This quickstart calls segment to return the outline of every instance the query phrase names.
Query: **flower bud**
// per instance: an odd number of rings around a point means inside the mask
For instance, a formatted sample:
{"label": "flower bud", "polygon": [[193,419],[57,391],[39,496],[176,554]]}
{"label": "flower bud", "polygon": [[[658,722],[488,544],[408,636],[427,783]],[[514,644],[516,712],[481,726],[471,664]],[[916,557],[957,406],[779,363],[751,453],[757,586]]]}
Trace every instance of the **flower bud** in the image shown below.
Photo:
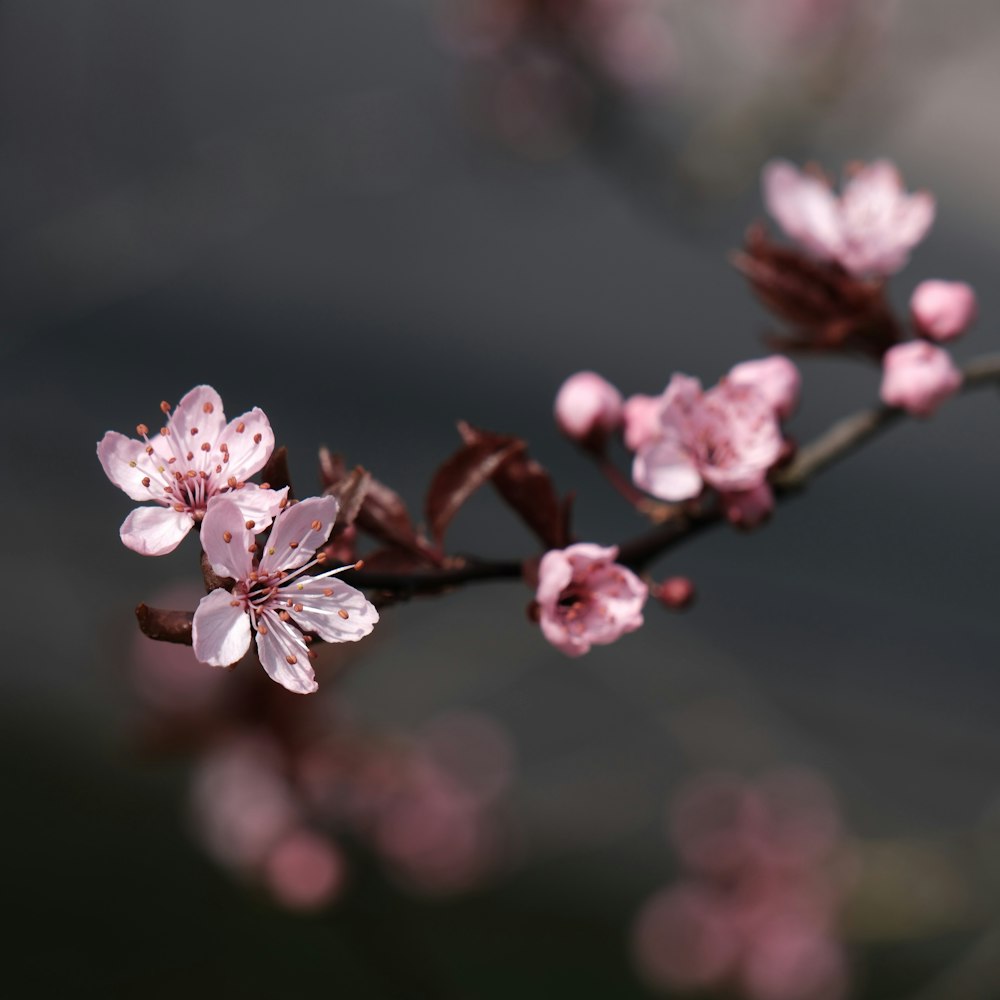
{"label": "flower bud", "polygon": [[962,382],[962,376],[947,352],[924,341],[911,341],[897,345],[886,352],[883,361],[883,375],[880,393],[882,401],[889,406],[897,406],[916,416],[928,416],[945,400],[958,390]]}
{"label": "flower bud", "polygon": [[769,485],[765,482],[749,490],[722,493],[720,499],[727,520],[736,527],[746,530],[753,529],[768,520],[774,510],[775,502],[773,493]]}
{"label": "flower bud", "polygon": [[689,578],[682,576],[675,576],[666,579],[654,588],[652,595],[665,606],[673,610],[680,610],[689,606],[695,598],[695,588],[693,583]]}
{"label": "flower bud", "polygon": [[920,334],[932,340],[942,342],[956,338],[968,329],[977,316],[977,302],[975,292],[968,283],[930,280],[918,285],[911,296],[910,309],[914,324]]}
{"label": "flower bud", "polygon": [[556,422],[564,434],[575,441],[592,446],[602,444],[608,434],[620,426],[622,419],[622,396],[616,388],[596,373],[585,371],[573,375],[564,382],[557,395],[554,408]]}

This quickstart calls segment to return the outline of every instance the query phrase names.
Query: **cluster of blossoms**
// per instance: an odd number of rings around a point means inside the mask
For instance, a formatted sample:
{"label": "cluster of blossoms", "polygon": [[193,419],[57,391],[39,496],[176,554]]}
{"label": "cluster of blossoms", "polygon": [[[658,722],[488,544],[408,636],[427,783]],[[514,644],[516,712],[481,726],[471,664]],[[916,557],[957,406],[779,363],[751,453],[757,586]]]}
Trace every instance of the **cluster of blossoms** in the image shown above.
{"label": "cluster of blossoms", "polygon": [[671,992],[725,989],[750,1000],[837,1000],[847,994],[847,959],[836,933],[837,916],[849,886],[851,865],[833,798],[826,784],[809,772],[787,771],[770,774],[753,783],[726,776],[705,777],[682,789],[671,806],[670,835],[686,873],[680,881],[660,891],[644,904],[633,926],[633,952],[642,975],[652,986]]}
{"label": "cluster of blossoms", "polygon": [[[205,558],[215,577],[212,591],[202,599],[194,616],[192,634],[195,654],[204,664],[229,667],[246,655],[254,632],[259,660],[270,677],[292,692],[307,693],[317,690],[309,645],[317,637],[328,642],[355,641],[369,634],[378,620],[377,610],[359,591],[333,578],[351,565],[310,574],[327,560],[323,547],[337,518],[338,503],[332,496],[289,502],[287,487],[277,490],[247,480],[265,467],[274,448],[274,437],[265,414],[258,408],[227,424],[219,394],[207,385],[189,391],[174,410],[165,402],[160,406],[168,421],[151,439],[147,425],[138,425],[139,441],[110,430],[98,444],[97,453],[108,478],[134,500],[152,500],[157,506],[137,508],[121,527],[121,538],[130,549],[149,556],[171,553],[193,528],[199,528]],[[270,525],[266,543],[256,541]]]}
{"label": "cluster of blossoms", "polygon": [[775,161],[764,167],[763,186],[766,207],[784,231],[815,263],[783,258],[761,237],[753,235],[741,264],[766,304],[799,326],[799,346],[837,347],[868,347],[882,362],[881,400],[887,405],[901,408],[916,416],[927,416],[962,386],[962,375],[940,343],[954,340],[970,326],[976,315],[976,295],[966,283],[934,280],[920,283],[910,298],[910,319],[917,339],[901,341],[901,327],[890,315],[881,296],[885,280],[905,266],[914,247],[926,236],[935,216],[935,202],[928,192],[907,193],[895,167],[886,160],[854,168],[839,197],[823,176],[800,171],[786,161]]}

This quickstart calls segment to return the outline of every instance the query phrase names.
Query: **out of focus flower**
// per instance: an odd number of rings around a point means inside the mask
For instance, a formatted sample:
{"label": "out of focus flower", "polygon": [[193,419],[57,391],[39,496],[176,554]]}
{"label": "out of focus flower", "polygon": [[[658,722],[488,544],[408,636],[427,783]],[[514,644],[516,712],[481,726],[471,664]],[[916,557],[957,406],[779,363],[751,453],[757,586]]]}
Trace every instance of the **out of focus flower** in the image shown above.
{"label": "out of focus flower", "polygon": [[767,471],[781,455],[782,436],[771,401],[753,386],[725,379],[705,393],[697,379],[678,374],[673,376],[660,402],[657,435],[639,447],[633,465],[633,479],[640,488],[663,500],[680,501],[696,497],[706,484],[723,492],[739,492],[756,489],[765,481]]}
{"label": "out of focus flower", "polygon": [[647,587],[632,571],[614,562],[618,554],[617,547],[603,547],[589,543],[578,543],[561,550],[551,550],[544,555],[539,566],[536,596],[540,626],[546,639],[568,656],[579,656],[589,651],[592,645],[608,644],[643,625],[642,610],[648,595]]}
{"label": "out of focus flower", "polygon": [[210,500],[219,495],[230,495],[247,521],[252,521],[259,532],[268,526],[287,495],[287,488],[277,491],[256,486],[246,481],[264,467],[274,447],[274,437],[265,414],[258,407],[227,423],[219,394],[209,386],[199,386],[187,393],[171,414],[169,403],[161,403],[161,410],[169,415],[166,424],[151,439],[146,425],[137,425],[141,441],[110,430],[97,445],[98,456],[109,479],[136,501],[151,501],[157,506],[136,508],[126,519],[119,532],[125,545],[142,555],[161,555],[171,552],[204,516]]}
{"label": "out of focus flower", "polygon": [[891,348],[883,358],[883,373],[880,392],[882,401],[889,406],[899,407],[916,416],[928,416],[959,389],[963,381],[961,372],[955,365],[947,351],[923,341],[910,341]]}
{"label": "out of focus flower", "polygon": [[837,197],[824,179],[802,172],[785,160],[768,162],[763,171],[764,198],[768,210],[792,240],[820,260],[834,260],[854,276],[885,277],[901,269],[907,262],[910,252],[925,236],[935,218],[934,198],[926,192],[906,193],[897,170],[889,161],[881,160],[859,168],[846,183],[841,197]]}
{"label": "out of focus flower", "polygon": [[627,448],[632,451],[637,451],[657,436],[659,429],[659,412],[663,398],[640,394],[636,394],[625,400],[623,408],[624,432],[624,441]]}
{"label": "out of focus flower", "polygon": [[671,834],[687,874],[681,881],[658,892],[641,909],[633,929],[633,951],[643,976],[654,986],[667,990],[721,989],[754,1000],[837,1000],[847,994],[847,961],[834,929],[847,885],[844,874],[847,855],[833,798],[824,782],[806,772],[785,770],[753,783],[726,776],[705,777],[680,790],[671,809]]}
{"label": "out of focus flower", "polygon": [[201,534],[203,548],[215,574],[235,580],[232,590],[216,589],[201,600],[193,620],[193,647],[198,660],[218,667],[235,663],[247,652],[253,629],[261,665],[273,680],[295,693],[310,693],[317,689],[306,636],[314,633],[327,642],[357,641],[370,633],[380,616],[360,591],[334,578],[347,566],[310,576],[305,573],[322,562],[315,554],[329,536],[339,508],[335,498],[327,496],[290,505],[276,515],[261,559],[257,559],[252,525],[233,501],[223,496],[215,500],[205,516]]}
{"label": "out of focus flower", "polygon": [[726,518],[734,526],[745,529],[753,529],[766,521],[773,512],[775,505],[774,493],[768,483],[764,482],[750,490],[735,492],[726,492],[719,495]]}
{"label": "out of focus flower", "polygon": [[788,419],[794,412],[798,404],[801,385],[801,377],[797,366],[787,358],[781,355],[772,355],[765,358],[743,362],[734,366],[726,377],[729,381],[737,385],[749,385],[756,389],[769,403],[780,420]]}
{"label": "out of focus flower", "polygon": [[329,839],[303,828],[290,832],[276,844],[265,859],[263,869],[264,881],[279,903],[293,910],[315,910],[326,906],[333,902],[343,889],[346,875],[346,863],[339,848]]}
{"label": "out of focus flower", "polygon": [[936,280],[928,280],[919,284],[910,298],[910,312],[918,332],[929,339],[940,342],[944,342],[957,338],[971,326],[977,316],[977,302],[974,290],[967,283]]}
{"label": "out of focus flower", "polygon": [[594,372],[584,371],[569,377],[560,388],[555,401],[554,410],[556,422],[563,433],[573,440],[595,447],[600,447],[610,433],[616,430],[622,422],[623,403],[621,394],[612,384]]}

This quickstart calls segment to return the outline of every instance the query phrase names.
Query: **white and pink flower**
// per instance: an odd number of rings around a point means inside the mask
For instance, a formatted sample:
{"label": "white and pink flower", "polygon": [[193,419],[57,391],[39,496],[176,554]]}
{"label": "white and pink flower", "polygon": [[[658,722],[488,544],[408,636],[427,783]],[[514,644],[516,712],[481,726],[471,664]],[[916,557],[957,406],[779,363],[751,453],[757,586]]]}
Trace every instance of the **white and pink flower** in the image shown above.
{"label": "white and pink flower", "polygon": [[623,403],[621,394],[613,385],[595,372],[583,371],[570,376],[562,385],[555,400],[554,413],[559,429],[574,441],[600,443],[621,424]]}
{"label": "white and pink flower", "polygon": [[205,515],[210,499],[223,494],[232,495],[246,521],[252,522],[258,532],[266,528],[285,501],[287,488],[275,491],[246,481],[264,467],[274,448],[274,436],[266,416],[258,407],[227,423],[219,393],[204,384],[188,392],[171,414],[169,404],[161,403],[161,410],[169,417],[159,433],[149,437],[149,429],[141,423],[137,428],[141,441],[110,430],[99,442],[97,452],[107,477],[135,501],[150,501],[156,506],[135,508],[122,525],[119,533],[125,546],[143,555],[164,555],[174,550],[188,533]]}
{"label": "white and pink flower", "polygon": [[589,651],[592,645],[608,644],[643,625],[642,610],[648,595],[648,588],[632,571],[614,561],[618,555],[617,547],[603,547],[589,543],[578,543],[561,550],[551,550],[544,555],[539,566],[539,579],[536,594],[540,626],[546,639],[568,656],[579,656]]}
{"label": "white and pink flower", "polygon": [[[781,455],[783,439],[773,399],[752,384],[728,378],[704,392],[698,380],[676,373],[660,400],[655,434],[648,425],[636,438],[642,441],[633,462],[633,479],[638,486],[652,495],[667,501],[683,501],[697,496],[706,484],[724,493],[738,493],[755,490],[765,482],[768,471]],[[644,412],[643,419],[651,424],[650,413]]]}
{"label": "white and pink flower", "polygon": [[919,284],[911,296],[910,309],[914,324],[921,335],[933,341],[944,342],[957,338],[971,326],[977,316],[977,299],[973,289],[968,283],[937,280],[927,280]]}
{"label": "white and pink flower", "polygon": [[235,580],[231,590],[217,588],[201,600],[193,619],[193,647],[197,659],[214,666],[229,666],[243,657],[249,648],[252,632],[256,633],[256,647],[261,664],[272,679],[295,693],[311,693],[317,688],[306,636],[313,634],[328,642],[357,641],[370,633],[379,617],[377,611],[361,592],[333,577],[350,566],[308,576],[306,572],[325,561],[315,553],[330,535],[339,507],[333,497],[311,498],[289,506],[277,513],[266,543],[259,545],[239,506],[231,497],[219,497],[211,503],[202,523],[201,542],[215,574]]}
{"label": "white and pink flower", "polygon": [[906,193],[896,167],[888,160],[879,160],[858,169],[844,186],[839,198],[824,179],[799,170],[788,161],[778,160],[766,164],[763,173],[764,200],[768,210],[790,238],[816,258],[835,261],[853,275],[861,277],[884,277],[901,269],[907,263],[910,252],[924,237],[935,219],[935,201],[928,192]]}
{"label": "white and pink flower", "polygon": [[929,416],[961,387],[963,378],[947,351],[924,341],[917,340],[898,344],[887,351],[883,359],[883,375],[880,390],[881,400],[888,405],[902,408],[914,416]]}

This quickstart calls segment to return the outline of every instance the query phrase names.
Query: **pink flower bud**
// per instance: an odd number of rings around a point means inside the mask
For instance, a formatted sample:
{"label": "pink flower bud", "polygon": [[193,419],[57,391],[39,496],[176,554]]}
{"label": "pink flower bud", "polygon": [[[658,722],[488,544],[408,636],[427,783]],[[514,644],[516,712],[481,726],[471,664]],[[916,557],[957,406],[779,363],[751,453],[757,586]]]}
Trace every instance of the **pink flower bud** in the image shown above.
{"label": "pink flower bud", "polygon": [[695,595],[695,588],[693,583],[689,578],[682,576],[674,576],[665,580],[655,588],[652,595],[668,608],[675,610],[681,610],[690,605]]}
{"label": "pink flower bud", "polygon": [[911,296],[910,307],[913,321],[919,333],[932,340],[943,342],[956,338],[968,329],[977,316],[977,302],[975,293],[971,286],[963,282],[952,282],[937,280],[928,280],[918,285]]}
{"label": "pink flower bud", "polygon": [[883,375],[880,392],[882,401],[887,405],[901,407],[913,416],[928,416],[945,400],[957,391],[962,383],[962,376],[947,352],[924,341],[909,341],[895,346],[886,352],[883,361]]}
{"label": "pink flower bud", "polygon": [[769,485],[765,482],[749,490],[744,491],[723,493],[720,497],[727,520],[736,527],[749,530],[754,528],[765,522],[771,515],[775,506],[774,495]]}
{"label": "pink flower bud", "polygon": [[622,396],[616,388],[596,373],[585,371],[573,375],[564,382],[557,395],[554,410],[557,423],[564,434],[576,441],[593,444],[602,442],[608,433],[618,428],[622,421]]}
{"label": "pink flower bud", "polygon": [[788,359],[781,355],[773,355],[766,358],[744,362],[733,367],[728,376],[728,380],[734,384],[752,386],[765,397],[779,418],[786,419],[791,416],[798,404],[801,384],[801,378],[797,367]]}

